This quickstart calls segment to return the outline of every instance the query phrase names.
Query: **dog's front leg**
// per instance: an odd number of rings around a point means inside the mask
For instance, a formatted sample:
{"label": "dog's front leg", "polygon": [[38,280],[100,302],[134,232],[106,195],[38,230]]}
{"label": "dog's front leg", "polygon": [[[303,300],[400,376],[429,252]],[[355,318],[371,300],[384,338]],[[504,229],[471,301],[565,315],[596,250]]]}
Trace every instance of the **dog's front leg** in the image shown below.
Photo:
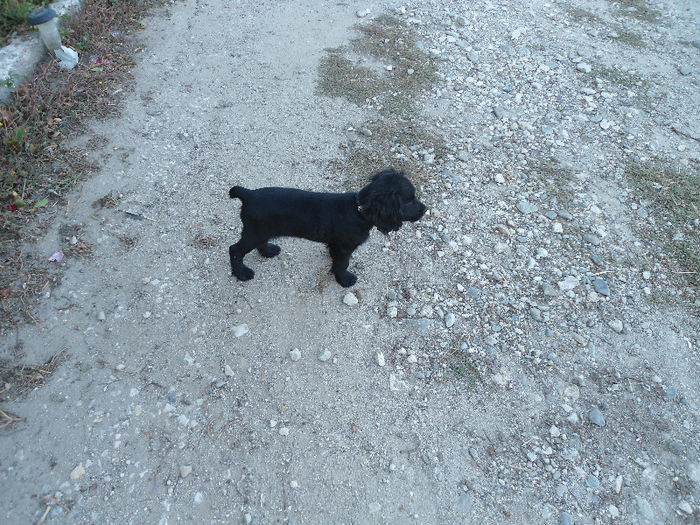
{"label": "dog's front leg", "polygon": [[337,282],[343,287],[351,287],[356,283],[357,277],[352,273],[346,270],[348,269],[350,257],[354,249],[342,248],[336,245],[328,245],[332,261],[332,266],[331,270],[335,277]]}

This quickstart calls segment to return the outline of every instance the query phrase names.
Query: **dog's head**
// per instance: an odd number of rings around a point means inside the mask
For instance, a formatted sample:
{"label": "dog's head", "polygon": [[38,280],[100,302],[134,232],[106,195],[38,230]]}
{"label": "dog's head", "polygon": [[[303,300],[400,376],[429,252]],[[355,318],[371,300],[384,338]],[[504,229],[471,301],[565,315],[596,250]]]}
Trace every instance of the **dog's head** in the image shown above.
{"label": "dog's head", "polygon": [[385,234],[389,232],[398,230],[401,226],[403,221],[416,221],[422,217],[426,210],[426,206],[415,197],[415,188],[402,172],[389,168],[374,175],[370,184],[363,188],[358,195],[358,201],[361,213],[376,226],[378,230]]}

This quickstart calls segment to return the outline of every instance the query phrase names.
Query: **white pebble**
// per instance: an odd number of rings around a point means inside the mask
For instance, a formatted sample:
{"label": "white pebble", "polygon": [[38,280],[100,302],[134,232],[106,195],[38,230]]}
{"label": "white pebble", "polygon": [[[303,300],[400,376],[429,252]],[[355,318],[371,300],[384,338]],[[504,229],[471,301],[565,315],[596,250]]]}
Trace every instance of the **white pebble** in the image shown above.
{"label": "white pebble", "polygon": [[82,462],[72,470],[70,474],[70,480],[74,480],[78,479],[83,476],[86,472]]}
{"label": "white pebble", "polygon": [[279,432],[279,435],[284,436],[288,436],[289,434],[289,428],[285,427],[281,427],[278,432]]}
{"label": "white pebble", "polygon": [[618,319],[615,319],[608,322],[608,326],[613,330],[618,333],[622,333],[624,326],[622,321]]}
{"label": "white pebble", "polygon": [[232,330],[234,334],[234,336],[238,338],[244,335],[249,332],[249,330],[246,324],[242,324],[240,325],[236,325],[232,327]]}
{"label": "white pebble", "polygon": [[348,292],[343,298],[343,303],[349,306],[353,306],[357,304],[359,302],[357,297],[352,292]]}
{"label": "white pebble", "polygon": [[320,361],[324,362],[328,361],[332,357],[332,353],[327,349],[323,349],[318,358]]}
{"label": "white pebble", "polygon": [[381,367],[384,367],[386,363],[384,355],[382,352],[377,352],[375,357],[376,359],[377,364]]}
{"label": "white pebble", "polygon": [[295,348],[289,352],[290,358],[293,361],[299,361],[301,358],[301,353],[299,349]]}

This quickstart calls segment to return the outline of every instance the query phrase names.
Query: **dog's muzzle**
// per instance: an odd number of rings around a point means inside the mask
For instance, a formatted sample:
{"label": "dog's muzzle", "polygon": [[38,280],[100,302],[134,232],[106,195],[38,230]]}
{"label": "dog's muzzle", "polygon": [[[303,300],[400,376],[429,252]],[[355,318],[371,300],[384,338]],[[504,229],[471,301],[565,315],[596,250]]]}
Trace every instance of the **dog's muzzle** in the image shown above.
{"label": "dog's muzzle", "polygon": [[402,216],[402,220],[414,222],[420,219],[424,214],[426,210],[426,206],[421,202],[417,200],[415,200],[402,206],[400,210]]}

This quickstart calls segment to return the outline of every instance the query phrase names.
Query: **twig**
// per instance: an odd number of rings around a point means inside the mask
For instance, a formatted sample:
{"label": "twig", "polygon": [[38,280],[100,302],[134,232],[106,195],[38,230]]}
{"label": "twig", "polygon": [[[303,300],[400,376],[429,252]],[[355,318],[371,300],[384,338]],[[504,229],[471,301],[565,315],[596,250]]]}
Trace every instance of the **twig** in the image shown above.
{"label": "twig", "polygon": [[[212,441],[216,441],[218,439],[218,435],[217,437],[213,437],[211,433],[211,427],[214,422],[220,419],[219,417],[214,417],[216,418],[211,419],[207,425],[206,428],[206,432],[208,436]],[[221,432],[220,430],[219,435]]]}
{"label": "twig", "polygon": [[164,463],[166,458],[170,452],[174,447],[174,445],[171,445],[166,451],[159,464],[154,474],[153,478],[154,484],[156,483],[156,479]]}
{"label": "twig", "polygon": [[9,414],[0,408],[0,417],[4,420],[0,425],[0,429],[6,428],[22,420],[22,418]]}
{"label": "twig", "polygon": [[672,125],[671,130],[680,135],[691,139],[700,142],[700,138],[694,136],[689,133],[682,130]]}
{"label": "twig", "polygon": [[83,196],[84,186],[83,184],[81,187],[80,193],[77,199],[73,205],[71,206],[70,202],[67,203],[66,207],[65,216],[67,217],[70,212],[75,208],[82,199]]}
{"label": "twig", "polygon": [[104,368],[110,369],[111,370],[115,372],[126,373],[130,375],[135,375],[135,372],[124,369],[120,369],[113,366],[108,362],[102,359],[97,359],[97,363]]}
{"label": "twig", "polygon": [[36,525],[42,525],[51,509],[52,508],[51,505],[47,505],[45,510],[42,516],[38,522],[37,521]]}

